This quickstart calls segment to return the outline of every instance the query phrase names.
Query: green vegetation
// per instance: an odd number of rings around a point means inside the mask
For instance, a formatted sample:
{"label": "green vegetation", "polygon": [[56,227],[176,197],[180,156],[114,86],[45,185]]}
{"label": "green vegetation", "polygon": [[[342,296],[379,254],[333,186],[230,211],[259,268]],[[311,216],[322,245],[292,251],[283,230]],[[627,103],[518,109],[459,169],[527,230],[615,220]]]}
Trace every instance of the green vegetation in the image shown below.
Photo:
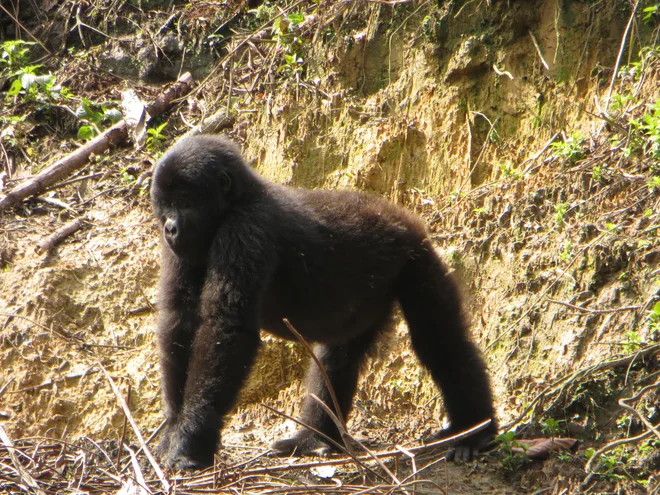
{"label": "green vegetation", "polygon": [[[74,112],[63,104],[75,99],[68,88],[56,85],[55,76],[48,74],[38,74],[41,65],[29,65],[30,47],[35,44],[19,40],[17,41],[7,41],[0,45],[0,74],[8,78],[11,82],[9,90],[5,94],[5,100],[19,99],[26,103],[36,103],[38,107],[27,107],[33,109],[37,109],[43,106],[54,105],[65,108],[74,115],[82,124],[78,130],[77,137],[83,141],[88,140],[100,133],[100,128],[103,124],[116,122],[121,119],[121,114],[118,110],[101,105],[97,105],[85,98],[80,98],[80,105]],[[10,130],[3,133],[3,140],[7,134],[9,138],[8,144],[15,146],[19,144],[19,125],[26,119],[27,115],[3,117],[3,122],[9,124]]]}
{"label": "green vegetation", "polygon": [[166,121],[155,128],[149,128],[147,131],[148,136],[146,142],[146,146],[148,150],[152,151],[156,151],[161,150],[165,141],[167,137],[163,132],[164,128],[168,125]]}
{"label": "green vegetation", "polygon": [[551,147],[554,155],[560,158],[565,164],[570,165],[583,158],[586,156],[586,150],[583,144],[585,139],[580,133],[573,133],[563,141],[555,142],[551,143]]}
{"label": "green vegetation", "polygon": [[83,124],[78,131],[77,138],[85,141],[91,139],[101,132],[101,127],[105,124],[118,122],[121,118],[121,114],[118,110],[110,108],[106,108],[103,104],[99,105],[94,104],[85,98],[81,98],[81,104],[76,110],[76,115]]}
{"label": "green vegetation", "polygon": [[570,203],[566,202],[562,202],[555,205],[555,222],[561,230],[565,225],[565,216],[570,208]]}
{"label": "green vegetation", "polygon": [[551,437],[556,437],[561,435],[565,432],[565,428],[560,424],[566,422],[563,420],[557,420],[553,418],[546,418],[541,427],[544,435]]}
{"label": "green vegetation", "polygon": [[517,471],[522,467],[531,461],[527,454],[518,450],[522,449],[524,452],[528,448],[517,441],[515,432],[509,431],[510,432],[503,433],[496,437],[495,441],[498,445],[497,450],[501,453],[502,457],[501,461],[503,470],[507,472],[513,472]]}

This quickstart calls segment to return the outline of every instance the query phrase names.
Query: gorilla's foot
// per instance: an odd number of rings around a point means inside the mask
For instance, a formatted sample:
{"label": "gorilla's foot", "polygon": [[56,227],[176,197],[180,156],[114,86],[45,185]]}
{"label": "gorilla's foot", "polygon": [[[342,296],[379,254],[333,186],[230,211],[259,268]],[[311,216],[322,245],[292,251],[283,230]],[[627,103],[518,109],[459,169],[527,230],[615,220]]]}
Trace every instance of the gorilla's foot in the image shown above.
{"label": "gorilla's foot", "polygon": [[[498,428],[494,421],[485,428],[485,429],[471,435],[456,442],[452,450],[447,454],[447,459],[457,462],[468,462],[477,457],[478,453],[487,447],[494,439],[497,434]],[[427,444],[453,436],[468,428],[460,429],[449,427],[423,439],[423,443]]]}
{"label": "gorilla's foot", "polygon": [[292,438],[284,439],[276,441],[271,447],[275,455],[282,456],[326,456],[338,450],[326,440],[314,433],[308,430],[301,430],[295,434]]}

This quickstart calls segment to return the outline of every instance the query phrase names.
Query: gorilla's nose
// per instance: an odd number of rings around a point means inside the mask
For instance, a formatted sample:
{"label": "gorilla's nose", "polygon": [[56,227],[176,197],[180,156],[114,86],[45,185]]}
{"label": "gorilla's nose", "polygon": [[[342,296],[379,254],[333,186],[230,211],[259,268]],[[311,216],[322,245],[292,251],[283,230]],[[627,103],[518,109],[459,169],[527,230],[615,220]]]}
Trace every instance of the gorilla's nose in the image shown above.
{"label": "gorilla's nose", "polygon": [[174,240],[177,236],[178,232],[177,223],[176,221],[170,218],[168,218],[165,223],[164,226],[164,230],[166,237],[172,240]]}

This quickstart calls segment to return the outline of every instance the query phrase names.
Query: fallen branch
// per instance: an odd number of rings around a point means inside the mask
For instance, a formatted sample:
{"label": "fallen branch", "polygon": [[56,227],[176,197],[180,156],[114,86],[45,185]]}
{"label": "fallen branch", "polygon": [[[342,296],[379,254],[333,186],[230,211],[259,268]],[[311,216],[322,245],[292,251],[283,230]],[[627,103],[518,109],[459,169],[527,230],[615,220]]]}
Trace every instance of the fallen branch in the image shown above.
{"label": "fallen branch", "polygon": [[199,124],[193,127],[179,139],[193,135],[202,134],[214,134],[224,129],[231,128],[235,121],[235,117],[227,113],[226,107],[206,118],[203,118]]}
{"label": "fallen branch", "polygon": [[44,491],[40,489],[39,485],[32,475],[25,469],[19,461],[14,449],[14,446],[10,439],[1,425],[0,426],[0,443],[5,446],[9,454],[16,473],[22,485],[18,484],[20,488],[27,488],[27,493],[34,493],[37,495],[45,495]]}
{"label": "fallen branch", "polygon": [[105,376],[112,390],[116,397],[118,403],[122,409],[134,432],[137,440],[155,472],[165,492],[169,494],[171,486],[159,465],[146,444],[143,438],[138,426],[131,413],[130,409],[113,380],[105,368],[100,362],[98,365]]}
{"label": "fallen branch", "polygon": [[[314,467],[323,466],[342,465],[354,462],[353,458],[342,458],[344,459],[318,460],[297,464],[289,464],[267,467],[250,469],[242,471],[241,475],[271,474],[275,472],[292,471]],[[491,423],[490,419],[479,424],[474,427],[452,436],[426,444],[406,449],[409,453],[415,453],[427,451],[459,441],[485,429]],[[374,452],[373,455],[378,458],[395,457],[399,457],[405,454],[401,451],[397,449],[383,452]],[[360,462],[366,462],[373,461],[373,458],[369,455],[364,455],[357,458]]]}
{"label": "fallen branch", "polygon": [[[109,129],[72,153],[10,191],[4,198],[0,199],[0,211],[17,204],[28,197],[37,195],[82,167],[86,164],[92,154],[99,155],[112,146],[124,142],[128,136],[128,125],[125,120],[122,120]],[[151,117],[158,115],[164,111],[178,98],[190,91],[192,80],[190,74],[186,73],[174,85],[147,107],[147,111]]]}
{"label": "fallen branch", "polygon": [[109,129],[69,155],[12,190],[5,197],[0,200],[0,211],[17,204],[28,197],[39,194],[49,187],[68,176],[85,165],[92,154],[99,155],[114,144],[119,144],[127,138],[127,124],[122,120]]}
{"label": "fallen branch", "polygon": [[83,226],[85,219],[81,217],[66,224],[55,232],[38,243],[34,250],[38,254],[47,252],[60,242],[70,235],[79,230]]}
{"label": "fallen branch", "polygon": [[619,312],[630,311],[635,311],[639,310],[642,306],[629,306],[611,309],[597,310],[578,306],[562,301],[552,299],[548,299],[548,302],[568,307],[569,308],[588,313],[593,314],[606,314]]}

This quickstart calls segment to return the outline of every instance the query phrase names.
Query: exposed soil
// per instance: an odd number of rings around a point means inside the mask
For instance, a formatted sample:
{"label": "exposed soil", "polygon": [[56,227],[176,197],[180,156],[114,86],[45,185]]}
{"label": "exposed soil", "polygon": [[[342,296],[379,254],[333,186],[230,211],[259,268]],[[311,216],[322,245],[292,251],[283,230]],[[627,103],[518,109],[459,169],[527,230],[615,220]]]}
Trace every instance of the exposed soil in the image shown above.
{"label": "exposed soil", "polygon": [[[659,308],[658,312],[660,169],[657,135],[641,126],[660,98],[655,23],[642,22],[642,6],[634,13],[634,37],[625,32],[633,8],[625,2],[450,3],[439,8],[432,2],[301,2],[249,11],[241,2],[222,7],[205,3],[47,2],[38,18],[28,5],[12,13],[51,53],[39,70],[73,93],[71,100],[30,100],[25,93],[8,96],[14,75],[0,75],[0,196],[83,144],[76,134],[89,120],[71,115],[83,98],[119,110],[122,91],[131,88],[147,103],[183,71],[190,71],[197,85],[191,94],[149,128],[165,123],[164,138],[115,148],[97,156],[62,185],[0,213],[0,424],[8,436],[0,445],[0,492],[36,491],[28,473],[45,493],[142,493],[130,484],[140,469],[115,469],[132,459],[122,443],[141,448],[103,371],[115,381],[143,435],[148,438],[161,424],[158,365],[153,336],[159,264],[158,233],[150,212],[148,173],[162,151],[193,124],[225,107],[237,118],[230,133],[264,177],[300,187],[356,188],[384,196],[422,214],[440,251],[462,281],[474,336],[489,363],[503,430],[516,430],[516,440],[506,442],[467,467],[440,462],[416,475],[418,493],[659,493]],[[326,478],[306,467],[248,474],[265,466],[286,466],[288,461],[263,457],[272,441],[291,432],[296,425],[263,405],[295,417],[301,401],[304,349],[264,335],[261,357],[224,434],[215,474],[177,479],[182,491],[344,493],[404,491],[389,479],[363,474],[350,462]],[[410,349],[404,324],[398,321],[389,338],[379,343],[366,364],[349,428],[359,438],[374,442],[373,451],[416,446],[420,438],[441,426],[444,414],[442,399]],[[556,436],[579,439],[576,449],[533,461],[509,451],[518,439]],[[385,464],[401,480],[442,456],[438,452],[386,458]],[[35,253],[37,243],[73,218],[85,218],[85,226],[46,254]],[[0,17],[1,41],[28,37],[12,18]],[[597,454],[586,473],[587,452],[647,432],[649,436]],[[138,462],[153,493],[163,489],[143,453]],[[617,402],[649,387],[629,411]],[[620,73],[614,71],[622,38],[628,42]],[[14,460],[9,438],[23,454]],[[631,97],[616,108],[617,95]],[[47,54],[34,44],[33,57]],[[653,47],[639,58],[640,46]]]}

